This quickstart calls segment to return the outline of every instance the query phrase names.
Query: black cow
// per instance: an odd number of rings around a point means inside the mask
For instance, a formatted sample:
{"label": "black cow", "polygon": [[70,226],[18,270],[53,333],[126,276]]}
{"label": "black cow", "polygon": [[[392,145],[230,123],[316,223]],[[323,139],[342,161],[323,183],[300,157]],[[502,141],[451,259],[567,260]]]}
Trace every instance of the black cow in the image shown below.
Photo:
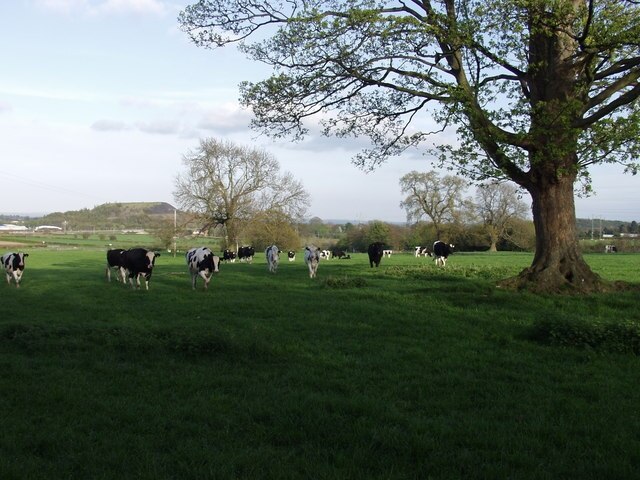
{"label": "black cow", "polygon": [[333,249],[331,252],[331,253],[334,258],[338,258],[341,259],[346,256],[345,252],[343,250],[337,249]]}
{"label": "black cow", "polygon": [[453,254],[454,245],[450,244],[446,244],[441,241],[435,241],[433,247],[433,255],[435,262],[436,266],[445,267],[447,259],[449,255]]}
{"label": "black cow", "polygon": [[106,254],[107,260],[106,273],[106,277],[109,282],[111,281],[111,270],[113,269],[117,271],[116,280],[126,284],[126,270],[124,264],[123,253],[126,251],[123,249],[109,249]]}
{"label": "black cow", "polygon": [[243,246],[238,249],[238,253],[237,255],[239,260],[242,261],[246,261],[250,263],[252,262],[255,251],[254,247],[250,246]]}
{"label": "black cow", "polygon": [[2,266],[5,268],[7,283],[10,284],[13,278],[17,288],[20,286],[20,282],[25,268],[25,258],[30,255],[26,253],[19,252],[17,253],[5,253],[1,258]]}
{"label": "black cow", "polygon": [[160,256],[160,254],[143,248],[133,248],[123,252],[124,266],[128,273],[130,284],[135,289],[136,285],[134,285],[133,278],[136,278],[137,288],[140,288],[140,276],[143,276],[145,280],[145,287],[148,291],[149,284],[156,258]]}
{"label": "black cow", "polygon": [[368,254],[370,265],[373,269],[375,263],[375,267],[379,267],[380,262],[383,256],[384,244],[380,242],[374,242],[368,246]]}

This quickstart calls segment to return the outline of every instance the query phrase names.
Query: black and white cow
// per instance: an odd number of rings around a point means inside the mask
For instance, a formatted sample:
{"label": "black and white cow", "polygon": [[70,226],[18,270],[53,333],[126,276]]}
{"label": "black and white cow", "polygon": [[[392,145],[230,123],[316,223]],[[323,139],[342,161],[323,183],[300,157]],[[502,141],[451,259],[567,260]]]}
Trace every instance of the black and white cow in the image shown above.
{"label": "black and white cow", "polygon": [[288,254],[287,254],[289,262],[291,262],[295,261],[296,253],[295,251],[288,251]]}
{"label": "black and white cow", "polygon": [[109,249],[106,254],[107,260],[106,273],[106,277],[109,282],[111,282],[111,271],[113,268],[116,272],[116,280],[122,282],[123,284],[126,283],[126,270],[124,265],[124,261],[123,254],[126,251],[123,249]]}
{"label": "black and white cow", "polygon": [[231,250],[227,249],[226,248],[223,252],[223,257],[222,259],[226,262],[235,262],[235,260],[237,256],[235,252]]}
{"label": "black and white cow", "polygon": [[433,247],[433,255],[435,262],[436,266],[445,267],[447,259],[449,255],[453,254],[454,245],[445,243],[441,241],[435,241]]}
{"label": "black and white cow", "polygon": [[368,246],[368,254],[370,265],[373,269],[375,263],[375,267],[379,267],[380,262],[383,256],[384,244],[380,242],[374,242]]}
{"label": "black and white cow", "polygon": [[417,246],[415,248],[415,257],[423,256],[427,256],[431,257],[433,255],[432,254],[427,247]]}
{"label": "black and white cow", "polygon": [[192,289],[196,290],[196,282],[199,275],[204,281],[204,290],[208,289],[208,285],[214,273],[218,273],[219,271],[220,258],[214,254],[208,247],[198,247],[188,250],[185,256],[189,271],[191,275],[192,283]]}
{"label": "black and white cow", "polygon": [[306,246],[304,254],[304,261],[308,268],[310,278],[315,278],[316,276],[318,266],[321,258],[320,251],[317,247],[313,246]]}
{"label": "black and white cow", "polygon": [[265,249],[265,255],[267,260],[268,268],[269,272],[276,274],[279,262],[279,257],[280,251],[276,245],[271,245]]}
{"label": "black and white cow", "polygon": [[255,254],[255,250],[254,247],[250,246],[243,246],[238,249],[237,256],[240,261],[245,261],[249,263],[251,263]]}
{"label": "black and white cow", "polygon": [[1,258],[2,264],[6,273],[7,284],[11,284],[11,280],[13,279],[17,287],[19,287],[25,266],[25,258],[30,255],[26,253],[19,252],[15,253],[6,253]]}
{"label": "black and white cow", "polygon": [[137,288],[140,288],[140,276],[144,276],[146,290],[149,290],[149,283],[155,263],[155,259],[161,255],[143,248],[133,248],[123,252],[124,266],[127,271],[132,288],[136,288],[133,279],[136,278]]}

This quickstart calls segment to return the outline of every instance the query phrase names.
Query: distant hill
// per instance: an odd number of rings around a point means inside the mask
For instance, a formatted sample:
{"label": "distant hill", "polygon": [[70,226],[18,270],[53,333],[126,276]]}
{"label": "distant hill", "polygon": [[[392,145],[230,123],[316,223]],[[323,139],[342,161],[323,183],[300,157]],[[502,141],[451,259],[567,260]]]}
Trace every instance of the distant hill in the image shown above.
{"label": "distant hill", "polygon": [[134,202],[130,203],[108,203],[97,206],[91,209],[84,209],[76,211],[58,212],[51,213],[37,219],[29,219],[25,224],[33,227],[44,224],[56,226],[70,230],[85,230],[89,229],[100,230],[120,230],[145,228],[146,229],[158,227],[170,221],[173,222],[175,207],[165,202]]}

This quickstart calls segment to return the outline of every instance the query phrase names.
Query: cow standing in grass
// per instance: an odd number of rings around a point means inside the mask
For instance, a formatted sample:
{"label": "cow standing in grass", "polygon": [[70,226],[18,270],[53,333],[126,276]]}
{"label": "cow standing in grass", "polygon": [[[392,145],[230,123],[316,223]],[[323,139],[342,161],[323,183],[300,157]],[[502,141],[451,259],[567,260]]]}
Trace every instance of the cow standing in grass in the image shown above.
{"label": "cow standing in grass", "polygon": [[111,271],[113,268],[116,272],[116,280],[122,282],[123,284],[126,283],[126,270],[124,264],[123,253],[126,251],[123,249],[109,249],[106,254],[107,260],[106,273],[106,277],[109,282],[111,282]]}
{"label": "cow standing in grass", "polygon": [[306,246],[304,254],[304,261],[308,268],[310,278],[315,278],[320,260],[321,255],[319,249],[313,246]]}
{"label": "cow standing in grass", "polygon": [[384,244],[380,242],[374,242],[368,246],[368,254],[370,265],[373,269],[373,266],[378,267],[383,256]]}
{"label": "cow standing in grass", "polygon": [[276,245],[272,245],[267,247],[265,251],[266,261],[267,259],[268,268],[269,272],[276,274],[279,262],[279,255],[280,253],[278,248]]}
{"label": "cow standing in grass", "polygon": [[18,288],[19,287],[25,266],[25,258],[30,255],[26,253],[19,252],[17,253],[6,253],[1,258],[2,264],[5,270],[7,282],[10,286],[12,278]]}
{"label": "cow standing in grass", "polygon": [[454,245],[445,243],[441,241],[436,241],[433,246],[433,255],[435,262],[436,266],[445,267],[447,259],[449,255],[453,254]]}
{"label": "cow standing in grass", "polygon": [[[160,254],[143,248],[134,248],[125,251],[122,255],[123,255],[124,266],[128,273],[130,283],[133,288],[140,288],[140,276],[144,277],[145,283],[145,289],[149,290],[149,283],[155,263],[156,258],[160,256]],[[136,285],[134,285],[134,276],[136,279]]]}
{"label": "cow standing in grass", "polygon": [[214,254],[209,248],[205,247],[191,248],[185,255],[189,271],[191,275],[192,283],[192,289],[195,290],[198,276],[200,276],[204,281],[204,288],[206,291],[213,274],[219,272],[220,258]]}

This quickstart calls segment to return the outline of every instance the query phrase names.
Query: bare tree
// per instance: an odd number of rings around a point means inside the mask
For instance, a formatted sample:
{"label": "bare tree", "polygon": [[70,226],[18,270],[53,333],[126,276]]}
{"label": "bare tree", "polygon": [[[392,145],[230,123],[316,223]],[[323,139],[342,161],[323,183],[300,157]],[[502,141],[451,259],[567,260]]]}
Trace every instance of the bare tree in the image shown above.
{"label": "bare tree", "polygon": [[463,213],[463,194],[466,188],[466,183],[462,178],[448,175],[441,178],[435,171],[425,172],[412,171],[400,178],[400,185],[402,193],[407,195],[400,205],[406,211],[407,221],[418,221],[425,217],[429,218],[433,224],[436,232],[436,239],[441,239],[444,225],[448,223],[458,223]]}
{"label": "bare tree", "polygon": [[288,173],[281,174],[279,164],[275,158],[264,151],[236,145],[231,142],[212,139],[205,139],[200,141],[199,147],[185,155],[182,160],[187,170],[176,177],[174,197],[180,209],[198,213],[205,229],[222,224],[226,229],[228,245],[238,241],[242,225],[258,212],[272,210],[277,210],[293,219],[301,218],[309,204],[309,196],[301,184]]}
{"label": "bare tree", "polygon": [[509,233],[515,225],[515,220],[520,219],[524,219],[529,211],[529,207],[519,198],[517,189],[511,184],[491,182],[478,186],[476,193],[476,209],[478,216],[482,219],[485,231],[490,241],[490,251],[497,251],[497,244],[500,240],[509,238]]}
{"label": "bare tree", "polygon": [[254,109],[253,127],[270,135],[299,137],[308,133],[306,122],[322,116],[326,135],[370,137],[373,147],[354,158],[367,169],[426,141],[430,132],[419,121],[433,114],[441,127],[454,126],[459,143],[435,146],[440,159],[474,179],[508,178],[531,194],[537,246],[531,266],[506,285],[540,291],[603,291],[609,287],[584,261],[577,242],[574,190],[581,180],[589,187],[589,166],[615,162],[633,173],[639,171],[640,145],[640,6],[636,0],[393,0],[307,1],[203,0],[185,8],[178,20],[197,45],[216,48],[235,43],[251,58],[273,67],[273,74],[264,80],[241,83],[241,103]]}

